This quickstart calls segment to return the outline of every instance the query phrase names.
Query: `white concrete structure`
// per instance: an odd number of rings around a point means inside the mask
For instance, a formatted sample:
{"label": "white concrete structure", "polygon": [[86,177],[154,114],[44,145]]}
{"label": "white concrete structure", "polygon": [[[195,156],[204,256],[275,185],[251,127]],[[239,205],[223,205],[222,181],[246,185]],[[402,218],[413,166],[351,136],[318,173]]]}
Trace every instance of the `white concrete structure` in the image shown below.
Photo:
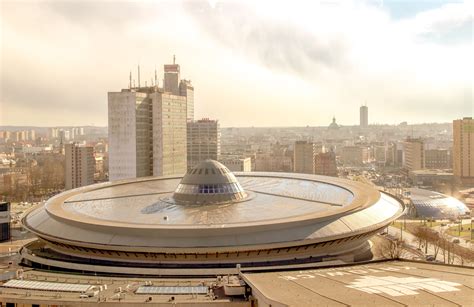
{"label": "white concrete structure", "polygon": [[22,255],[26,265],[42,265],[79,270],[92,270],[98,272],[116,273],[119,267],[124,272],[146,268],[164,275],[177,275],[175,268],[190,269],[181,274],[193,275],[192,271],[205,267],[217,270],[234,267],[238,263],[249,268],[274,264],[281,265],[323,261],[327,257],[342,257],[350,260],[367,248],[367,240],[401,215],[404,207],[398,200],[360,183],[334,178],[300,174],[280,173],[231,173],[228,168],[216,161],[206,160],[182,176],[159,177],[99,184],[62,193],[28,212],[22,220],[23,225],[41,239],[24,247]]}
{"label": "white concrete structure", "polygon": [[164,66],[165,73],[164,90],[155,86],[124,89],[120,92],[108,92],[109,132],[109,180],[127,179],[140,177],[179,174],[186,172],[187,162],[187,148],[186,124],[189,103],[193,104],[193,90],[190,81],[183,82],[183,91],[180,91],[179,82],[179,65],[173,64]]}

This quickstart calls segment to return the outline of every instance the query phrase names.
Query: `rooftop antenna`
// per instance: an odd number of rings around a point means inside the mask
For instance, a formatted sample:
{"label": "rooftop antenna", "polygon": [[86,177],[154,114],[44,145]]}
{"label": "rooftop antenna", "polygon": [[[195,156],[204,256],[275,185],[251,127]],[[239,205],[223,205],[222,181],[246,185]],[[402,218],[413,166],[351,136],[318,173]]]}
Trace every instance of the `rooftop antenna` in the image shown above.
{"label": "rooftop antenna", "polygon": [[147,81],[145,81],[145,89],[147,86]]}
{"label": "rooftop antenna", "polygon": [[175,55],[173,55],[173,64],[175,64],[175,59],[176,59]]}
{"label": "rooftop antenna", "polygon": [[129,87],[131,90],[132,86],[132,73],[130,69],[129,82]]}
{"label": "rooftop antenna", "polygon": [[155,65],[155,76],[154,74],[155,82],[155,86],[158,86],[157,76],[157,72],[156,67]]}
{"label": "rooftop antenna", "polygon": [[133,88],[135,88],[135,79],[133,79]]}
{"label": "rooftop antenna", "polygon": [[138,65],[138,86],[140,89],[140,65]]}

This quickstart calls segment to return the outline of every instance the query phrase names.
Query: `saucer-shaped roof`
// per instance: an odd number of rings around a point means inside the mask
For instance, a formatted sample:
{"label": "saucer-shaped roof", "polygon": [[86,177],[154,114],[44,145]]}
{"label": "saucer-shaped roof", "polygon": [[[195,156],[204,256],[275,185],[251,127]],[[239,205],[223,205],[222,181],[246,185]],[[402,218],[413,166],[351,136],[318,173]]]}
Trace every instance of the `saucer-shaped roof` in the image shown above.
{"label": "saucer-shaped roof", "polygon": [[235,177],[226,166],[214,160],[205,160],[197,165],[186,173],[177,187],[173,196],[174,200],[178,203],[193,204],[207,204],[224,203],[243,200],[247,195]]}

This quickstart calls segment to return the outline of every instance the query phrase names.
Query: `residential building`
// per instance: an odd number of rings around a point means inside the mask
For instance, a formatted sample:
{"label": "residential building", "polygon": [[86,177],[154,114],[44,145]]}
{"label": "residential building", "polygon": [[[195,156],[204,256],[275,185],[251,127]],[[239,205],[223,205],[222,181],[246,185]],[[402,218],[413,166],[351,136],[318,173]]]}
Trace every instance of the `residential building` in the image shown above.
{"label": "residential building", "polygon": [[333,176],[337,177],[337,175],[336,156],[334,152],[330,151],[329,152],[325,152],[317,153],[314,158],[314,173],[317,174],[327,176]]}
{"label": "residential building", "polygon": [[197,164],[207,159],[218,160],[220,156],[221,145],[220,142],[220,126],[218,120],[212,120],[205,118],[200,120],[187,122],[187,166],[188,170],[192,168]]}
{"label": "residential building", "polygon": [[314,174],[314,158],[316,151],[315,144],[311,142],[305,141],[296,141],[294,148],[294,172],[299,173]]}
{"label": "residential building", "polygon": [[407,138],[403,144],[403,155],[404,153],[403,167],[408,171],[420,170],[425,168],[424,143],[422,139],[418,138]]}
{"label": "residential building", "polygon": [[252,171],[251,164],[251,158],[249,157],[244,158],[232,157],[226,157],[222,158],[221,156],[220,162],[226,166],[230,171],[235,172],[250,172]]}
{"label": "residential building", "polygon": [[356,145],[352,146],[346,146],[342,148],[341,156],[341,160],[345,166],[361,166],[369,162],[370,158],[370,150],[371,149],[366,146],[360,145]]}
{"label": "residential building", "polygon": [[453,173],[456,181],[464,185],[474,185],[474,121],[472,117],[464,117],[466,118],[455,120],[453,122]]}
{"label": "residential building", "polygon": [[66,190],[80,187],[92,184],[94,183],[95,161],[94,154],[92,146],[80,146],[75,143],[65,144],[65,188]]}

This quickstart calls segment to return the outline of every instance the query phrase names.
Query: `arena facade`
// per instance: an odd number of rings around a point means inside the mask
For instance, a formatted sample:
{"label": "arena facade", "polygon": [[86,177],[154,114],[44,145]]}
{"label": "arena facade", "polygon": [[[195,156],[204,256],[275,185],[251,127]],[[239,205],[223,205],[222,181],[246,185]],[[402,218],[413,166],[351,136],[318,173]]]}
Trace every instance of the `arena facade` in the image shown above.
{"label": "arena facade", "polygon": [[37,235],[38,240],[25,245],[20,252],[22,264],[36,268],[91,273],[166,276],[195,276],[225,274],[229,268],[277,267],[339,259],[350,262],[370,258],[369,238],[389,225],[404,212],[404,206],[399,200],[361,183],[336,178],[304,174],[255,172],[234,174],[218,161],[206,160],[182,176],[142,178],[97,184],[64,192],[48,200],[44,205],[34,208],[24,215],[22,222],[25,228]]}

